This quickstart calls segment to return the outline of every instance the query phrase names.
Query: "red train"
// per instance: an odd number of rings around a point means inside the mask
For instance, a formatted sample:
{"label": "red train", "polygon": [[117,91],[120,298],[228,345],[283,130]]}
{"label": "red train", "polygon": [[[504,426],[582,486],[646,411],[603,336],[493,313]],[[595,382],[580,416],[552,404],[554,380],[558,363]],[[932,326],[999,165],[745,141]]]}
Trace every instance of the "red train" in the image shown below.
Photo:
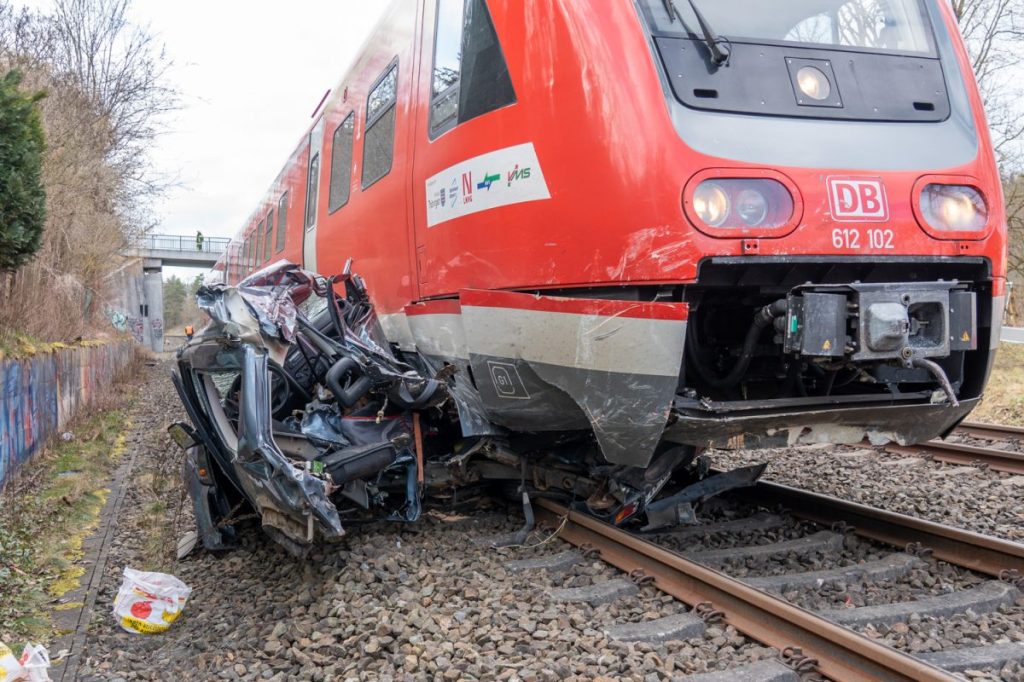
{"label": "red train", "polygon": [[365,282],[392,349],[431,372],[452,365],[450,381],[464,435],[592,433],[605,460],[645,468],[661,444],[747,446],[813,442],[918,441],[947,432],[978,404],[997,345],[1005,290],[1006,226],[999,179],[979,95],[953,12],[942,0],[618,0],[599,3],[540,0],[421,0],[394,2],[343,80],[316,112],[314,121],[218,267],[231,284],[283,258],[320,273],[340,272],[350,257]]}

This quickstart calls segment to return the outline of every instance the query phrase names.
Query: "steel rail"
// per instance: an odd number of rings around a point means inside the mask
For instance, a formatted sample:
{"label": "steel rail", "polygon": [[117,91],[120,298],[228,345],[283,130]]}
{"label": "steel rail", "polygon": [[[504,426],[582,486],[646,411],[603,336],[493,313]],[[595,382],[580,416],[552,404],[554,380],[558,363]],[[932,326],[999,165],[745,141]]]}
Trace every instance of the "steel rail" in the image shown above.
{"label": "steel rail", "polygon": [[659,589],[692,606],[706,602],[722,613],[726,622],[753,639],[782,650],[791,646],[799,646],[804,654],[816,660],[818,671],[833,679],[854,682],[882,680],[948,681],[956,678],[941,669],[877,642],[763,591],[753,588],[718,571],[696,563],[637,536],[581,513],[569,510],[550,500],[537,500],[539,518],[552,527],[559,528],[558,535],[572,544],[597,549],[602,560],[630,573],[640,569]]}
{"label": "steel rail", "polygon": [[902,548],[912,543],[918,543],[932,550],[933,556],[944,561],[976,571],[999,577],[1006,571],[1017,571],[1024,574],[1024,545],[921,519],[779,484],[762,481],[742,493],[758,502],[781,505],[793,515],[825,525],[841,522],[851,525],[855,533],[867,538]]}
{"label": "steel rail", "polygon": [[885,446],[886,450],[896,453],[930,457],[931,459],[948,463],[968,465],[978,463],[984,464],[993,470],[1016,474],[1024,474],[1024,453],[1015,452],[956,443],[949,443],[933,440],[910,446],[891,445]]}
{"label": "steel rail", "polygon": [[1024,427],[974,422],[963,422],[956,428],[955,432],[961,432],[975,437],[999,439],[1024,439]]}

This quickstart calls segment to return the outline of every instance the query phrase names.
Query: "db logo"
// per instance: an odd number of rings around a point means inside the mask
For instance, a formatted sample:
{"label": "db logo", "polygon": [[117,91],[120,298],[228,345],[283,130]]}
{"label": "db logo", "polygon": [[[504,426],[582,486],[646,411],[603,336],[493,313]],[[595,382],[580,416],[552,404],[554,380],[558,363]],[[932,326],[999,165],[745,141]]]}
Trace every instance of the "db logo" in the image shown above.
{"label": "db logo", "polygon": [[889,214],[884,185],[880,179],[829,177],[827,181],[832,215],[836,221],[879,222],[888,221]]}

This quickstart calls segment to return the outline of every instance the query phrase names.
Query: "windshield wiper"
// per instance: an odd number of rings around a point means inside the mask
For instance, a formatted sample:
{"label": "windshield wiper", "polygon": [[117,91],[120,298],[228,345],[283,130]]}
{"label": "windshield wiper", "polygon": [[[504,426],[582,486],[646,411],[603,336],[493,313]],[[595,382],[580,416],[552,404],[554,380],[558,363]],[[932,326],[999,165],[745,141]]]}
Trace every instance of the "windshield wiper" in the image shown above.
{"label": "windshield wiper", "polygon": [[[702,14],[697,4],[697,0],[687,0],[696,18],[703,35],[704,41],[711,53],[712,62],[717,65],[722,65],[728,62],[731,50],[728,40],[718,36]],[[675,4],[675,0],[662,0],[672,23],[678,17],[682,24],[682,16]]]}

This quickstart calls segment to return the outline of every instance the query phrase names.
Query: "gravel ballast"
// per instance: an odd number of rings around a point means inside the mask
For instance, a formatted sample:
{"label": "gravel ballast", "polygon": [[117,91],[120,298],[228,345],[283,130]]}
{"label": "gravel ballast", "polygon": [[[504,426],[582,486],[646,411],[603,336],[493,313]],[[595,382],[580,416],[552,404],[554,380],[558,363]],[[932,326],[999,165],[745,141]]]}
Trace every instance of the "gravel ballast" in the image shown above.
{"label": "gravel ballast", "polygon": [[[526,680],[629,680],[656,682],[776,660],[778,652],[753,642],[722,622],[679,630],[698,635],[683,641],[628,641],[643,623],[689,624],[689,608],[648,585],[608,601],[555,601],[550,593],[602,586],[627,577],[621,572],[538,532],[521,548],[491,549],[485,540],[515,531],[521,523],[520,513],[488,510],[473,518],[431,510],[419,523],[354,525],[342,543],[317,549],[305,560],[294,559],[253,526],[242,531],[240,548],[217,556],[200,550],[179,562],[170,558],[176,538],[191,527],[191,515],[176,476],[182,455],[163,431],[168,423],[184,417],[165,364],[149,369],[131,417],[128,445],[134,460],[78,672],[78,680]],[[718,467],[769,460],[767,478],[1013,539],[1023,486],[1000,474],[977,469],[947,474],[949,466],[850,448],[817,448],[713,454]],[[905,622],[860,626],[865,634],[913,653],[1024,642],[1023,610],[1017,604],[982,614],[967,613],[941,619],[910,615]],[[164,634],[143,637],[121,631],[109,610],[125,566],[171,572],[194,588],[183,616]],[[931,562],[895,579],[875,584],[855,578],[809,590],[798,585],[787,597],[815,609],[922,598],[975,585],[980,579],[949,567],[939,570]],[[839,548],[721,561],[722,569],[752,578],[839,567],[885,558],[891,553],[847,535]],[[800,538],[825,529],[763,513],[754,527],[733,524],[717,534],[686,532],[658,537],[679,551],[714,551],[745,543],[759,545]],[[969,679],[1024,679],[1022,666],[1010,662],[998,669],[962,672]],[[732,510],[711,519],[726,524],[756,510]]]}
{"label": "gravel ballast", "polygon": [[985,469],[946,464],[889,453],[881,449],[826,445],[815,445],[803,447],[765,450],[714,451],[709,455],[715,466],[725,469],[768,461],[764,479],[962,528],[1019,542],[1024,540],[1024,477]]}
{"label": "gravel ballast", "polygon": [[[555,569],[509,570],[508,562],[557,554],[572,548],[558,539],[537,547],[496,550],[474,544],[474,540],[511,532],[522,523],[517,514],[485,513],[478,519],[461,519],[434,511],[412,526],[380,523],[353,528],[342,543],[314,551],[306,561],[293,558],[253,527],[243,531],[240,548],[217,556],[200,550],[176,563],[169,556],[177,535],[191,527],[187,501],[184,510],[176,473],[182,456],[163,431],[167,424],[183,416],[164,364],[150,369],[133,412],[129,446],[134,465],[83,651],[78,680],[391,680],[671,680],[775,658],[777,652],[747,639],[728,626],[710,623],[701,636],[685,641],[652,642],[618,641],[606,633],[623,624],[648,622],[689,612],[684,605],[648,586],[610,603],[556,602],[546,594],[553,589],[593,586],[626,576],[594,558],[559,566]],[[194,589],[183,615],[165,634],[147,636],[128,634],[118,627],[109,610],[125,565],[174,573]],[[536,533],[529,542],[544,540]]]}

